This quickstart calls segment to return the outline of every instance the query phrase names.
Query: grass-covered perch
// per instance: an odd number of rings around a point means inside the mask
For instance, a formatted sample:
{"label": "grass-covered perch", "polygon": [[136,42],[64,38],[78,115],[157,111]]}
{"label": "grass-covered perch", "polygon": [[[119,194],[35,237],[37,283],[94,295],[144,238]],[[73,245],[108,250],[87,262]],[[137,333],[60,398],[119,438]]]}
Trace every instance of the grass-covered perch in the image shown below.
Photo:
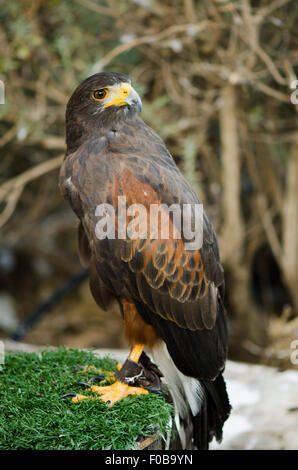
{"label": "grass-covered perch", "polygon": [[173,411],[173,407],[165,401],[164,397],[154,394],[130,396],[110,407],[100,400],[85,400],[74,404],[70,398],[60,398],[64,394],[71,392],[83,393],[93,398],[95,394],[84,391],[75,382],[86,381],[95,373],[83,373],[76,370],[77,366],[90,365],[105,370],[116,370],[116,361],[108,357],[100,359],[92,353],[70,349],[60,349],[56,351],[44,351],[36,353],[11,353],[6,355],[4,365],[0,372],[0,449],[71,449],[116,450],[133,448],[141,435],[145,437],[160,434],[166,436]]}

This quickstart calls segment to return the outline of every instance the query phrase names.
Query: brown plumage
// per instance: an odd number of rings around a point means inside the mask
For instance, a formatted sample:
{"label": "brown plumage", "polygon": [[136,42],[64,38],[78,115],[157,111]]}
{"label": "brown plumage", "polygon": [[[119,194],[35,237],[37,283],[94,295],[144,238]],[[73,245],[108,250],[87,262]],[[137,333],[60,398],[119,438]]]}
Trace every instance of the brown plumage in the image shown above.
{"label": "brown plumage", "polygon": [[[92,91],[100,89],[113,90],[130,81],[125,75],[113,73],[101,73],[88,78],[74,92],[67,106],[66,117],[67,150],[60,174],[60,187],[63,194],[80,220],[79,233],[79,250],[82,263],[90,267],[90,287],[96,302],[103,308],[107,309],[114,298],[120,303],[124,317],[127,339],[130,344],[145,343],[151,351],[156,362],[164,355],[176,372],[178,382],[171,385],[175,403],[179,409],[179,401],[184,400],[179,410],[182,424],[188,422],[185,408],[192,417],[193,443],[200,448],[207,448],[212,437],[221,438],[223,422],[228,418],[230,408],[222,375],[226,358],[227,344],[226,318],[223,305],[224,287],[223,270],[220,263],[216,238],[210,222],[204,212],[203,244],[200,250],[186,251],[183,239],[162,239],[159,225],[152,228],[156,238],[149,237],[149,215],[145,216],[147,224],[146,238],[128,239],[98,239],[94,231],[98,220],[95,214],[97,206],[104,203],[113,205],[117,217],[118,211],[117,202],[119,196],[126,196],[126,205],[141,204],[149,210],[151,204],[177,204],[181,207],[185,204],[198,204],[199,200],[182,175],[164,144],[156,133],[142,121],[134,109],[141,103],[134,91],[133,101],[104,106],[104,102],[92,100]],[[181,390],[182,377],[189,381],[189,387]],[[164,364],[160,368],[167,380]],[[170,218],[170,235],[173,222]],[[115,227],[117,236],[118,227],[116,222]]]}

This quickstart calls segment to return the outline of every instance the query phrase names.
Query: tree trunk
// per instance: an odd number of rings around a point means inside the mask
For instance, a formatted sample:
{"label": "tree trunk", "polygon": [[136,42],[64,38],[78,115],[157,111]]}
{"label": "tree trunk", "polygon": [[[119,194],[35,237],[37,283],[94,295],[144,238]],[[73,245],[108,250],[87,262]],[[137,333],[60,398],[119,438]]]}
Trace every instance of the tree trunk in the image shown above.
{"label": "tree trunk", "polygon": [[257,311],[251,300],[250,291],[251,258],[244,254],[244,224],[241,212],[241,161],[239,139],[237,126],[235,87],[229,83],[222,90],[222,101],[219,116],[221,139],[222,187],[223,192],[222,207],[223,224],[219,239],[221,257],[226,273],[226,279],[229,286],[229,302],[233,317],[230,333],[230,352],[238,358],[247,359],[244,342],[249,339],[255,343],[262,345],[266,343],[266,330],[263,318]]}
{"label": "tree trunk", "polygon": [[296,312],[298,315],[298,147],[297,143],[294,142],[287,167],[286,186],[286,190],[283,207],[283,228],[282,251],[282,266],[284,277],[290,291]]}
{"label": "tree trunk", "polygon": [[221,254],[224,263],[232,268],[238,267],[242,257],[243,245],[243,222],[241,217],[240,196],[240,163],[239,146],[236,117],[235,90],[233,85],[229,84],[222,89],[222,102],[220,110],[221,151],[222,169],[222,174],[223,202],[222,208],[223,212],[223,224],[221,242]]}

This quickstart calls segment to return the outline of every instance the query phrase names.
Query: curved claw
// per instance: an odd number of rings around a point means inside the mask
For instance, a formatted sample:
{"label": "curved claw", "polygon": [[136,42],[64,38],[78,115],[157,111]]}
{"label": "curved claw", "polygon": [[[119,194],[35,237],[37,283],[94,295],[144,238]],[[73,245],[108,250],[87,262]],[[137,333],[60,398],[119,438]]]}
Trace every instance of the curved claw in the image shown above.
{"label": "curved claw", "polygon": [[105,380],[105,376],[103,375],[95,375],[89,379],[89,382],[95,381],[96,382],[100,382],[104,380]]}
{"label": "curved claw", "polygon": [[71,397],[72,398],[72,402],[76,403],[82,400],[90,398],[87,396],[75,393],[68,393],[64,395],[61,398]]}
{"label": "curved claw", "polygon": [[67,393],[62,396],[60,397],[62,398],[71,397],[75,397],[78,395],[75,393]]}
{"label": "curved claw", "polygon": [[81,387],[88,388],[88,389],[92,387],[91,386],[89,383],[85,382],[77,382],[76,385],[83,386]]}

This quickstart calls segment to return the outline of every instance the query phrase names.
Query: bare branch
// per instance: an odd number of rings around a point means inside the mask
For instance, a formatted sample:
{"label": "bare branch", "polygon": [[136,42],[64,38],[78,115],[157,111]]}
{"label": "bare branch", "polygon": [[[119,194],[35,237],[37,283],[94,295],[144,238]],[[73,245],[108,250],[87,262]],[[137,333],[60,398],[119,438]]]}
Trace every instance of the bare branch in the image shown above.
{"label": "bare branch", "polygon": [[265,7],[259,9],[259,10],[255,16],[256,21],[259,23],[261,22],[269,15],[274,11],[279,8],[287,4],[293,0],[276,0],[272,2],[271,3],[271,4]]}
{"label": "bare branch", "polygon": [[93,68],[94,72],[99,72],[110,62],[116,57],[121,54],[127,51],[140,45],[146,44],[150,44],[155,43],[162,40],[171,35],[183,32],[190,31],[192,35],[197,34],[201,32],[208,27],[209,27],[213,24],[208,20],[204,20],[197,24],[193,24],[175,25],[168,28],[154,35],[145,36],[133,40],[127,43],[119,45],[113,49],[105,56],[98,62],[97,62]]}
{"label": "bare branch", "polygon": [[7,199],[9,193],[10,193],[24,187],[27,183],[47,173],[56,169],[61,165],[63,156],[61,155],[57,157],[46,161],[24,172],[16,177],[11,179],[4,183],[0,187],[0,202]]}
{"label": "bare branch", "polygon": [[6,223],[13,213],[16,207],[18,201],[23,191],[24,186],[20,186],[12,191],[8,196],[7,198],[6,205],[4,209],[0,215],[0,228]]}

